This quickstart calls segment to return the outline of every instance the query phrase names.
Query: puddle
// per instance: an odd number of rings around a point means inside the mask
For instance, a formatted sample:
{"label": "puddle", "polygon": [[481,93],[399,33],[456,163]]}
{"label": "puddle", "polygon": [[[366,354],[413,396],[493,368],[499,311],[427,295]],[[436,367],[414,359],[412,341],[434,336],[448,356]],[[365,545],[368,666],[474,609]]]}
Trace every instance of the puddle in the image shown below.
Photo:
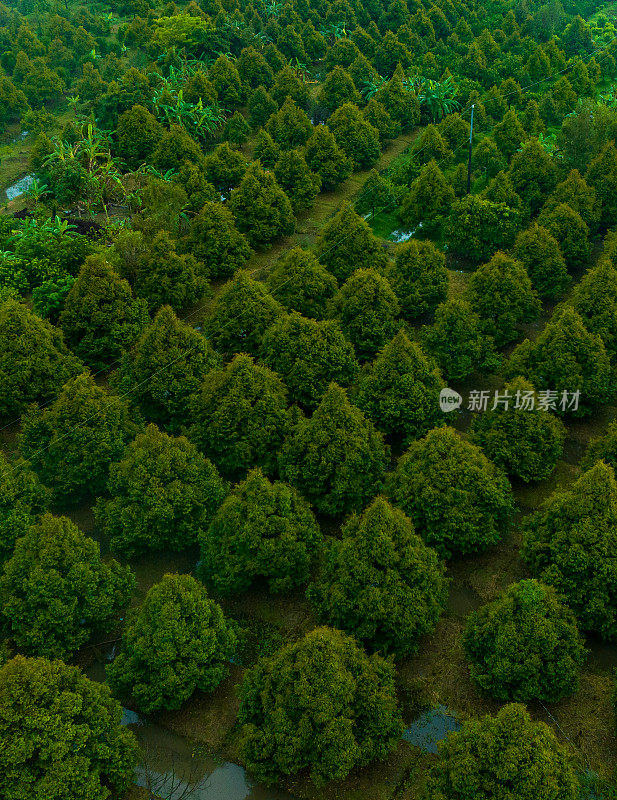
{"label": "puddle", "polygon": [[461,724],[448,710],[445,706],[441,705],[423,713],[404,731],[402,739],[426,752],[437,754],[437,743],[446,738],[449,733],[460,730]]}
{"label": "puddle", "polygon": [[6,189],[6,198],[10,201],[22,195],[30,189],[34,182],[34,175],[28,174],[11,186]]}
{"label": "puddle", "polygon": [[231,762],[224,761],[192,745],[184,738],[172,733],[125,709],[125,715],[133,715],[137,722],[128,722],[139,742],[142,754],[142,762],[136,771],[136,784],[146,788],[155,795],[163,797],[167,800],[261,800],[293,800],[292,796],[282,791],[253,784],[242,767]]}
{"label": "puddle", "polygon": [[416,230],[408,231],[404,231],[400,229],[396,229],[389,235],[388,239],[397,243],[402,243],[407,241],[412,238]]}

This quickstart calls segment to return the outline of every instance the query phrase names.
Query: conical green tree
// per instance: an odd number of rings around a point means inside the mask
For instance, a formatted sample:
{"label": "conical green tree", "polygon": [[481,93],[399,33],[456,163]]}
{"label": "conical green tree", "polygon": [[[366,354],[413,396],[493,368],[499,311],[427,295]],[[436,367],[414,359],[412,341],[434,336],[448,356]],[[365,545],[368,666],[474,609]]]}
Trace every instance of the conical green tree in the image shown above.
{"label": "conical green tree", "polygon": [[271,784],[300,772],[310,772],[311,781],[321,788],[328,780],[345,778],[353,768],[365,765],[375,759],[384,759],[395,746],[403,728],[396,697],[394,665],[377,654],[369,657],[353,638],[333,629],[317,628],[295,642],[285,645],[269,657],[264,656],[245,675],[240,695],[241,752],[245,763],[258,779]]}
{"label": "conical green tree", "polygon": [[322,178],[322,190],[327,191],[333,191],[343,181],[351,175],[352,169],[352,162],[338,145],[333,134],[326,125],[321,125],[314,128],[313,132],[306,144],[305,151],[306,161],[310,169]]}
{"label": "conical green tree", "polygon": [[360,509],[370,498],[380,491],[389,451],[381,435],[359,410],[351,405],[344,390],[332,383],[310,419],[300,418],[290,433],[279,454],[279,466],[282,478],[298,488],[318,511],[333,516]]}
{"label": "conical green tree", "polygon": [[429,354],[435,359],[445,378],[459,380],[467,377],[477,370],[482,373],[489,373],[498,369],[500,362],[500,358],[495,349],[494,340],[483,333],[481,320],[466,300],[453,299],[439,305],[435,312],[434,325],[423,328],[421,332],[421,340]]}
{"label": "conical green tree", "polygon": [[409,191],[404,198],[399,211],[399,218],[404,224],[414,228],[422,223],[422,227],[429,233],[436,230],[442,219],[448,212],[455,198],[454,190],[443,174],[436,162],[433,160],[423,167],[419,175],[413,182]]}
{"label": "conical green tree", "polygon": [[306,583],[322,541],[321,532],[308,503],[295,489],[281,482],[270,482],[258,468],[250,472],[244,481],[236,485],[215,516],[210,525],[200,536],[201,554],[200,577],[218,591],[226,594],[246,591],[255,580],[266,580],[271,592],[283,592]]}
{"label": "conical green tree", "polygon": [[295,222],[290,200],[277,183],[273,174],[263,170],[259,163],[253,163],[247,171],[239,187],[233,190],[229,202],[229,206],[235,217],[238,229],[244,233],[252,246],[267,244],[280,236],[290,234],[294,231]]}
{"label": "conical green tree", "polygon": [[71,349],[87,364],[94,369],[101,370],[108,368],[136,341],[149,320],[146,302],[133,297],[128,281],[122,279],[100,255],[88,257],[68,294],[59,320],[59,324]]}
{"label": "conical green tree", "polygon": [[523,580],[508,587],[502,595],[468,616],[464,637],[465,652],[470,663],[471,676],[478,688],[497,700],[524,702],[539,700],[543,702],[555,702],[573,693],[578,687],[578,672],[585,659],[586,652],[573,612],[561,599],[554,589],[535,580]]}
{"label": "conical green tree", "polygon": [[559,183],[547,202],[547,206],[551,208],[562,203],[566,203],[579,214],[592,233],[596,232],[599,224],[601,213],[601,204],[596,191],[581,175],[577,169],[572,169],[566,179]]}
{"label": "conical green tree", "polygon": [[223,54],[221,54],[212,65],[208,72],[208,77],[216,90],[220,101],[225,107],[233,107],[238,105],[242,98],[242,82],[236,66],[233,61]]}
{"label": "conical green tree", "polygon": [[328,121],[329,128],[333,134],[338,145],[353,163],[355,169],[365,169],[371,166],[376,162],[380,155],[379,135],[377,131],[366,119],[358,107],[352,103],[348,102],[340,106],[331,116]]}
{"label": "conical green tree", "polygon": [[353,397],[354,401],[363,412],[384,433],[395,437],[406,443],[423,435],[440,422],[439,394],[444,384],[438,369],[417,343],[411,342],[402,329],[378,354],[374,361],[361,372]]}
{"label": "conical green tree", "polygon": [[514,154],[510,165],[509,174],[514,188],[533,214],[542,207],[548,196],[556,187],[558,179],[558,171],[555,162],[540,143],[536,137],[528,141],[519,152]]}
{"label": "conical green tree", "polygon": [[312,251],[297,247],[284,252],[266,274],[264,280],[274,298],[288,311],[294,310],[307,317],[322,319],[327,315],[328,302],[336,293],[338,286],[336,279],[317,259]]}
{"label": "conical green tree", "polygon": [[617,358],[617,269],[609,258],[601,258],[596,265],[587,272],[575,287],[568,302],[580,315],[586,327],[591,333],[599,335],[602,339],[608,355],[612,359]]}
{"label": "conical green tree", "polygon": [[569,490],[555,492],[544,504],[541,509],[526,520],[521,554],[534,576],[555,588],[564,597],[576,615],[583,630],[592,631],[609,641],[617,637],[617,485],[612,467],[600,461],[580,477]]}
{"label": "conical green tree", "polygon": [[251,94],[248,103],[248,108],[250,120],[254,128],[259,128],[265,125],[269,119],[278,109],[277,103],[263,86],[258,86]]}
{"label": "conical green tree", "polygon": [[387,279],[374,269],[357,269],[343,285],[331,301],[330,311],[332,316],[337,319],[345,336],[352,342],[359,358],[363,359],[370,358],[391,339],[399,324],[398,318],[400,311],[398,300]]}
{"label": "conical green tree", "polygon": [[67,348],[61,331],[29,310],[24,304],[12,299],[8,299],[0,304],[0,413],[4,416],[20,414],[30,402],[48,402],[61,388],[67,380],[83,371],[84,366]]}
{"label": "conical green tree", "polygon": [[[579,416],[589,414],[595,405],[607,403],[614,392],[611,365],[604,345],[600,336],[593,334],[586,328],[580,315],[572,307],[565,307],[554,313],[545,327],[533,342],[527,339],[515,348],[504,367],[504,375],[511,378],[519,375],[528,379],[537,390],[555,392],[554,399],[557,410],[570,412]],[[572,393],[580,392],[577,410],[572,406]],[[571,398],[565,408],[561,407],[564,391]]]}
{"label": "conical green tree", "polygon": [[228,674],[230,661],[236,653],[237,637],[232,625],[225,618],[219,605],[209,598],[205,587],[189,575],[165,574],[161,580],[150,588],[141,606],[133,613],[123,634],[121,650],[107,670],[108,681],[113,691],[125,699],[130,700],[144,713],[179,709],[198,690],[205,693],[212,692]]}
{"label": "conical green tree", "polygon": [[423,129],[421,134],[416,141],[412,149],[412,164],[417,163],[425,165],[432,161],[447,164],[452,161],[453,154],[446,140],[442,135],[439,129],[434,124],[429,124]]}
{"label": "conical green tree", "polygon": [[538,223],[547,229],[552,236],[558,241],[566,263],[569,269],[574,270],[582,268],[587,264],[590,254],[589,229],[578,212],[566,203],[561,203],[552,207],[545,208],[538,218]]}
{"label": "conical green tree", "polygon": [[120,458],[125,446],[139,430],[124,399],[109,393],[104,388],[97,386],[90,374],[84,373],[66,383],[58,397],[43,410],[32,406],[22,418],[22,432],[19,439],[20,450],[44,484],[50,488],[56,501],[64,503],[76,503],[88,496],[100,494],[105,490],[109,465]]}
{"label": "conical green tree", "polygon": [[200,299],[208,296],[211,292],[207,279],[207,269],[191,254],[180,254],[176,252],[176,245],[168,231],[160,231],[149,243],[148,251],[138,264],[132,284],[136,297],[144,299],[151,311],[155,311],[163,305],[169,305],[176,309],[182,309]]}
{"label": "conical green tree", "polygon": [[201,455],[195,446],[184,437],[171,437],[161,431],[154,425],[149,425],[145,432],[138,435],[125,449],[120,460],[111,465],[108,483],[109,498],[99,498],[95,507],[97,522],[110,540],[112,550],[130,557],[148,550],[166,550],[181,551],[195,544],[201,532],[205,530],[215,512],[225,497],[225,486],[213,464]]}
{"label": "conical green tree", "polygon": [[438,304],[446,299],[449,281],[449,275],[445,265],[445,255],[430,241],[411,239],[397,249],[395,261],[387,266],[385,273],[400,303],[403,316],[407,319],[412,320],[426,313],[433,312]]}
{"label": "conical green tree", "polygon": [[393,508],[383,497],[378,497],[359,517],[355,515],[343,526],[340,539],[332,540],[327,549],[322,569],[315,581],[309,585],[307,596],[322,622],[352,635],[372,650],[390,652],[399,657],[415,652],[421,636],[433,630],[447,601],[447,584],[445,568],[432,548],[427,547],[415,533],[411,522],[400,510]]}
{"label": "conical green tree", "polygon": [[523,264],[531,281],[532,286],[541,298],[553,298],[561,294],[567,289],[571,282],[558,241],[547,229],[534,222],[530,227],[522,231],[518,235],[512,252],[515,258]]}
{"label": "conical green tree", "polygon": [[279,158],[281,153],[281,149],[274,141],[268,132],[262,128],[257,135],[255,139],[253,154],[253,158],[260,161],[261,165],[267,169],[272,169]]}
{"label": "conical green tree", "polygon": [[376,169],[372,169],[363,185],[360,193],[354,203],[354,207],[357,213],[363,215],[369,214],[373,216],[383,210],[389,210],[395,208],[397,203],[397,192],[392,182],[381,175]]}
{"label": "conical green tree", "polygon": [[129,402],[137,405],[144,417],[171,432],[178,432],[188,421],[190,402],[199,389],[203,380],[210,370],[220,365],[222,359],[213,350],[207,339],[197,330],[178,319],[169,306],[160,309],[152,323],[147,326],[132,350],[124,355],[117,374],[113,376],[113,383]]}
{"label": "conical green tree", "polygon": [[294,212],[311,207],[314,203],[321,187],[321,179],[318,174],[310,171],[302,153],[298,149],[283,151],[274,167],[274,171],[277,182],[281,188],[285,191],[291,202]]}
{"label": "conical green tree", "polygon": [[291,98],[287,97],[280,109],[269,118],[265,128],[275,142],[283,149],[290,149],[304,146],[313,132],[313,127],[307,115]]}
{"label": "conical green tree", "polygon": [[361,98],[348,71],[337,65],[328,74],[320,90],[318,97],[319,102],[329,111],[332,112],[342,105],[347,102],[359,105]]}
{"label": "conical green tree", "polygon": [[231,190],[239,185],[246,171],[248,164],[246,157],[240,152],[229,146],[228,142],[224,142],[205,158],[204,165],[205,176],[218,192],[227,195]]}
{"label": "conical green tree", "polygon": [[378,131],[380,142],[383,144],[390,140],[395,138],[400,135],[401,129],[400,124],[391,117],[383,104],[374,97],[372,97],[363,110],[363,115],[372,126]]}
{"label": "conical green tree", "polygon": [[541,310],[541,302],[532,287],[530,279],[521,263],[502,252],[497,252],[489,262],[482,265],[472,274],[466,293],[466,298],[481,320],[485,333],[493,337],[497,345],[501,346],[517,338],[520,324],[537,319]]}
{"label": "conical green tree", "polygon": [[343,386],[349,385],[355,377],[358,369],[353,346],[345,337],[335,320],[317,321],[303,317],[295,311],[268,328],[262,341],[261,352],[263,362],[278,373],[289,390],[290,400],[312,409],[318,404],[329,385],[333,381]]}
{"label": "conical green tree", "polygon": [[269,474],[275,470],[277,452],[288,431],[290,422],[287,406],[287,390],[277,375],[263,365],[255,364],[249,355],[237,355],[225,368],[212,370],[205,378],[201,391],[192,404],[192,425],[189,431],[190,437],[208,458],[212,460],[226,477],[237,478],[253,467],[260,466]]}
{"label": "conical green tree", "polygon": [[[508,172],[502,170],[492,179],[484,191],[481,196],[489,200],[494,203],[501,203],[513,209],[520,210],[523,204],[521,198],[515,190]],[[465,166],[462,165],[465,178],[465,193],[467,174]]]}
{"label": "conical green tree", "polygon": [[480,449],[463,438],[451,427],[433,429],[422,439],[412,443],[398,461],[395,472],[391,474],[388,485],[388,495],[411,519],[418,534],[444,557],[449,557],[454,553],[480,552],[495,544],[502,538],[514,508],[511,487],[504,473],[485,457]]}
{"label": "conical green tree", "polygon": [[94,636],[111,632],[119,621],[119,617],[128,605],[134,586],[134,577],[129,567],[121,567],[115,560],[103,562],[98,543],[83,534],[73,522],[65,517],[55,517],[47,513],[17,541],[13,555],[5,564],[0,583],[1,615],[10,637],[23,653],[66,660]]}
{"label": "conical green tree", "polygon": [[482,448],[488,457],[507,473],[528,482],[547,478],[553,470],[562,453],[566,430],[562,422],[539,404],[533,386],[521,377],[505,385],[503,394],[504,402],[473,417],[471,425],[471,440]]}
{"label": "conical green tree", "polygon": [[213,346],[221,352],[230,354],[242,352],[257,355],[263,335],[269,326],[284,315],[284,310],[262,282],[254,280],[247,272],[239,271],[234,278],[225,284],[217,295],[205,323],[205,329]]}
{"label": "conical green tree", "polygon": [[378,240],[373,234],[367,223],[353,211],[352,207],[346,206],[337,213],[323,229],[318,240],[315,253],[318,259],[335,277],[340,284],[344,283],[356,269],[365,268],[382,269],[387,263],[387,258]]}
{"label": "conical green tree", "polygon": [[234,218],[228,208],[220,203],[207,202],[192,220],[190,230],[184,241],[186,247],[203,265],[208,276],[212,278],[228,278],[245,265],[252,252],[246,237],[237,230]]}
{"label": "conical green tree", "polygon": [[493,127],[493,135],[496,143],[500,151],[508,161],[510,160],[526,137],[525,131],[519,119],[516,111],[511,107],[504,116],[502,121]]}

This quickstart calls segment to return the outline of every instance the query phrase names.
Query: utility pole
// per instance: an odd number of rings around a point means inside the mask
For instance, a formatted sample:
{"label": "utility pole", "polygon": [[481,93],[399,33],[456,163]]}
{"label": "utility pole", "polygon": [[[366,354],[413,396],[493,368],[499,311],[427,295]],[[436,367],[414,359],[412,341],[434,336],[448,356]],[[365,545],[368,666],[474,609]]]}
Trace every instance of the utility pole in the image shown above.
{"label": "utility pole", "polygon": [[471,109],[471,119],[470,132],[469,145],[468,168],[467,189],[467,193],[469,196],[471,189],[472,158],[473,132],[474,116],[474,112],[475,104],[472,104]]}

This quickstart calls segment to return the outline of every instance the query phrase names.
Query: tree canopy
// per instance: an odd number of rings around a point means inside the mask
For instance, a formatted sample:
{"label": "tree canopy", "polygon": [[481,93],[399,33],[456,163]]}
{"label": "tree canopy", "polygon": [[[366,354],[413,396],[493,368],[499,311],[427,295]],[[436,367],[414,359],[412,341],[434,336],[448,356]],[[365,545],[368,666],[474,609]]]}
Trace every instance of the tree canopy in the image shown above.
{"label": "tree canopy", "polygon": [[513,510],[513,501],[511,487],[503,472],[490,461],[477,446],[466,440],[449,426],[431,430],[424,438],[412,443],[400,459],[388,482],[388,494],[394,503],[410,517],[419,535],[445,557],[458,553],[479,552],[497,543],[503,535]]}
{"label": "tree canopy", "polygon": [[321,572],[308,589],[308,597],[322,622],[353,635],[371,649],[391,652],[398,656],[408,655],[417,649],[419,638],[434,628],[447,600],[447,584],[444,567],[434,550],[428,547],[415,533],[411,522],[400,510],[393,508],[383,497],[377,497],[361,516],[353,515],[343,526],[340,538],[329,541]]}
{"label": "tree canopy", "polygon": [[205,587],[189,575],[167,574],[149,589],[142,604],[131,616],[123,634],[121,649],[107,669],[108,680],[113,691],[122,697],[133,701],[142,712],[149,713],[165,709],[172,710],[180,708],[198,688],[202,692],[212,692],[228,674],[230,660],[236,652],[237,637],[232,624],[226,620],[220,607],[209,598]]}
{"label": "tree canopy", "polygon": [[239,720],[242,725],[242,754],[251,772],[266,783],[271,783],[284,776],[291,776],[307,768],[314,783],[320,787],[329,780],[345,778],[353,767],[365,765],[388,754],[402,732],[402,720],[397,706],[393,665],[378,655],[367,656],[352,637],[328,628],[317,628],[295,643],[286,645],[270,657],[263,657],[246,673],[242,687]]}
{"label": "tree canopy", "polygon": [[51,489],[56,500],[67,504],[76,503],[82,498],[101,493],[105,490],[110,462],[119,460],[126,444],[139,430],[124,399],[99,387],[87,372],[67,382],[56,399],[45,408],[31,406],[22,419],[22,432],[20,436],[20,451],[29,461],[43,483]]}
{"label": "tree canopy", "polygon": [[321,542],[321,533],[309,505],[295,489],[281,482],[271,482],[258,468],[249,472],[247,478],[235,486],[218,510],[209,526],[200,534],[201,556],[200,575],[206,583],[211,583],[218,591],[226,594],[245,590],[257,579],[267,580],[270,591],[277,592],[286,591],[306,582]]}
{"label": "tree canopy", "polygon": [[472,797],[476,800],[493,800],[496,796],[507,800],[534,800],[539,797],[549,800],[576,800],[579,796],[579,782],[576,775],[573,755],[557,738],[551,729],[544,722],[534,722],[522,705],[512,704],[503,707],[495,717],[486,716],[466,722],[460,731],[449,735],[439,746],[439,760],[430,768],[429,777],[421,800],[463,800]]}
{"label": "tree canopy", "polygon": [[300,417],[292,428],[280,451],[279,468],[282,477],[297,488],[320,512],[333,516],[359,509],[380,490],[389,452],[381,435],[359,409],[352,406],[344,390],[333,382],[325,393],[320,403],[310,418]]}
{"label": "tree canopy", "polygon": [[192,424],[189,430],[189,436],[206,456],[211,459],[226,477],[237,478],[252,467],[261,466],[269,473],[275,470],[277,452],[289,430],[290,420],[287,405],[287,390],[278,376],[264,365],[256,364],[250,356],[239,354],[226,367],[210,371],[204,381],[200,392],[194,399],[191,412]]}
{"label": "tree canopy", "polygon": [[119,565],[115,560],[103,562],[98,543],[86,536],[67,517],[55,517],[47,513],[16,542],[14,553],[5,564],[0,580],[0,602],[3,626],[20,649],[27,654],[52,658],[68,658],[81,646],[96,636],[110,632],[127,606],[133,589],[134,579],[131,569]]}
{"label": "tree canopy", "polygon": [[109,539],[112,550],[128,556],[147,550],[182,550],[194,545],[225,497],[226,488],[214,465],[200,454],[196,447],[183,436],[172,437],[162,432],[154,425],[149,425],[145,432],[139,434],[125,449],[121,459],[111,465],[107,487],[110,496],[99,498],[95,507],[96,520]]}
{"label": "tree canopy", "polygon": [[470,662],[471,675],[478,688],[497,699],[527,703],[535,699],[545,702],[555,702],[575,691],[578,685],[578,671],[585,659],[586,651],[572,611],[562,601],[554,588],[533,580],[523,580],[512,585],[497,599],[483,606],[468,617],[464,638],[465,651]]}
{"label": "tree canopy", "polygon": [[113,794],[126,792],[134,779],[134,771],[137,760],[137,743],[132,732],[121,725],[122,709],[119,703],[111,697],[108,687],[85,677],[79,668],[43,658],[28,658],[18,656],[0,667],[0,789],[5,800],[18,800],[27,796],[35,800],[111,800]]}
{"label": "tree canopy", "polygon": [[617,637],[617,569],[615,541],[617,505],[617,485],[612,467],[600,461],[582,474],[570,489],[555,492],[526,522],[524,538],[521,554],[534,575],[564,596],[575,613],[583,630],[593,631],[609,641]]}

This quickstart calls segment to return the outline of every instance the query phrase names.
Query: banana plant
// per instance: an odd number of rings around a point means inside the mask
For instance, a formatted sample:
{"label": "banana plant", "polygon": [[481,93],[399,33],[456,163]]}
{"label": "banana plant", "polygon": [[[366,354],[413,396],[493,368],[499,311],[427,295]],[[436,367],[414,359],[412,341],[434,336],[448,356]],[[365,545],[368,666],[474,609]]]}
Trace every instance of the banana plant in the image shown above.
{"label": "banana plant", "polygon": [[300,60],[296,57],[292,60],[291,65],[293,70],[297,76],[302,82],[307,84],[318,83],[314,75],[308,67],[307,65],[299,61]]}
{"label": "banana plant", "polygon": [[426,109],[434,122],[459,109],[460,105],[455,98],[458,88],[450,75],[445,81],[439,82],[429,79],[424,79],[419,93],[418,94],[418,99],[422,107]]}
{"label": "banana plant", "polygon": [[346,24],[343,22],[339,23],[335,22],[331,22],[324,25],[320,30],[321,34],[328,40],[335,41],[339,39],[347,37]]}
{"label": "banana plant", "polygon": [[381,87],[388,82],[382,76],[378,75],[373,79],[362,82],[361,92],[365,99],[368,101],[378,92]]}
{"label": "banana plant", "polygon": [[[175,92],[167,85],[163,85],[156,93],[154,99],[154,105],[158,118],[169,124],[177,124],[182,126],[190,133],[204,139],[216,131],[225,120],[227,112],[216,102],[205,106],[200,98],[197,103],[192,103],[184,99],[182,88]],[[165,97],[171,97],[172,102],[165,102]]]}
{"label": "banana plant", "polygon": [[271,0],[265,3],[265,14],[268,18],[272,16],[278,16],[282,8],[282,3],[275,0]]}
{"label": "banana plant", "polygon": [[38,178],[34,178],[30,187],[25,194],[27,198],[28,197],[33,200],[36,205],[46,194],[49,194],[49,187],[45,184],[40,182]]}

